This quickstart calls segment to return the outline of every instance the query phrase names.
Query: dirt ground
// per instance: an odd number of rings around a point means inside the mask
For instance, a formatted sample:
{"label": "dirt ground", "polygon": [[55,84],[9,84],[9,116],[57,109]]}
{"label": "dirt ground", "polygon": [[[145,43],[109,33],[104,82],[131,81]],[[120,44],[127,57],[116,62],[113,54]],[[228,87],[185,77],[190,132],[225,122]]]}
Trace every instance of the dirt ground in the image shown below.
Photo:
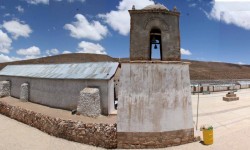
{"label": "dirt ground", "polygon": [[4,98],[0,98],[0,101],[5,102],[13,106],[18,106],[27,110],[29,110],[33,111],[53,117],[68,120],[78,121],[82,121],[86,123],[108,123],[113,124],[111,123],[116,123],[116,115],[106,116],[102,116],[102,115],[97,118],[93,119],[95,118],[86,117],[81,115],[72,115],[70,111],[48,107],[33,103],[29,102],[25,102],[25,103],[20,101],[15,98],[11,97],[6,97]]}
{"label": "dirt ground", "polygon": [[45,133],[44,133],[37,129],[16,121],[16,120],[11,119],[4,116],[0,115],[0,150],[91,150],[102,149],[95,147],[91,146],[69,141],[51,136]]}

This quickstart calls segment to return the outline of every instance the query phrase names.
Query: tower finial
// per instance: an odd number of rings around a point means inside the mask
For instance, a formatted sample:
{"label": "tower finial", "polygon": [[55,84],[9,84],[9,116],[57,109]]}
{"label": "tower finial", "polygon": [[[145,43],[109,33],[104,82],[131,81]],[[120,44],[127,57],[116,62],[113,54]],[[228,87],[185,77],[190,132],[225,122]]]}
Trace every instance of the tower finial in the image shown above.
{"label": "tower finial", "polygon": [[132,10],[135,10],[135,5],[133,5],[132,8]]}
{"label": "tower finial", "polygon": [[177,8],[178,7],[174,6],[173,11],[176,12],[177,12]]}

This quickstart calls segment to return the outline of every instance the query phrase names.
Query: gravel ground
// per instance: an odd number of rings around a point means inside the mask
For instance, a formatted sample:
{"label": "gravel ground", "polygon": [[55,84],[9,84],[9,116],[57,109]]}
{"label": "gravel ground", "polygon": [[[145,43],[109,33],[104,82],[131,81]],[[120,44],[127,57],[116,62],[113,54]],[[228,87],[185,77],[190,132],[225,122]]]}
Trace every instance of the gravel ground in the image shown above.
{"label": "gravel ground", "polygon": [[69,141],[51,136],[36,129],[24,124],[17,121],[9,118],[2,115],[0,115],[0,150],[92,150],[101,149],[103,148],[99,148],[74,142]]}

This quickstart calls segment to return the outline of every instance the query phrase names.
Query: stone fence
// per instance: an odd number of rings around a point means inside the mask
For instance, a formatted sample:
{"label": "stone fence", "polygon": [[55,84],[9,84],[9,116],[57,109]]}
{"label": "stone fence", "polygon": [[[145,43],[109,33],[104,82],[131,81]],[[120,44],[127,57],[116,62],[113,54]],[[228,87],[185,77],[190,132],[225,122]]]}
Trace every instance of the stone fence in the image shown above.
{"label": "stone fence", "polygon": [[64,120],[59,118],[55,118],[48,116],[32,111],[21,108],[20,107],[12,106],[0,101],[0,113],[14,119],[36,128],[51,135],[61,138],[67,139],[68,140],[100,147],[108,148],[109,149],[117,147],[117,124],[93,123],[85,123],[81,121]]}

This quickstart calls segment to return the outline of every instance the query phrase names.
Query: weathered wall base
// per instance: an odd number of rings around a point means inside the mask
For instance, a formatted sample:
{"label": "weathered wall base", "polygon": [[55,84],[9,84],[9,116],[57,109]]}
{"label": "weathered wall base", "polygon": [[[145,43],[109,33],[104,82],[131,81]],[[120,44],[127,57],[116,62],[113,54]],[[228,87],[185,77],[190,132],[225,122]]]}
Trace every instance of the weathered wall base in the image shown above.
{"label": "weathered wall base", "polygon": [[12,106],[0,101],[0,113],[14,119],[36,128],[51,135],[73,141],[86,144],[107,148],[115,148],[117,147],[116,124],[92,123],[86,123],[79,121],[64,120],[59,118],[55,118],[38,113],[18,107]]}
{"label": "weathered wall base", "polygon": [[120,148],[132,149],[137,148],[162,148],[171,146],[175,146],[188,143],[193,142],[195,141],[194,136],[194,129],[187,129],[183,130],[180,130],[164,132],[118,132],[117,135],[118,144],[117,147]]}

